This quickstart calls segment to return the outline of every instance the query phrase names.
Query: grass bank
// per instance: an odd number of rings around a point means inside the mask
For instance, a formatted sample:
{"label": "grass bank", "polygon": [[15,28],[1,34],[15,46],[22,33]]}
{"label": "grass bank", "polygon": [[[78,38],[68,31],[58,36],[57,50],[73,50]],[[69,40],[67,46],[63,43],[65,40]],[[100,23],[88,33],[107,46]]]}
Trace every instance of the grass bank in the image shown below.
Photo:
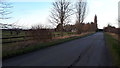
{"label": "grass bank", "polygon": [[[80,36],[73,36],[68,38],[58,39],[57,40],[54,40],[49,42],[45,42],[45,43],[36,43],[36,44],[32,44],[25,47],[24,48],[15,49],[17,47],[13,46],[14,47],[14,49],[9,50],[10,49],[10,47],[12,48],[10,45],[9,47],[6,45],[7,47],[3,47],[7,49],[2,52],[2,55],[3,57],[2,56],[3,60],[11,57],[18,56],[18,55],[25,54],[25,53],[29,53],[37,50],[40,50],[40,49],[46,48],[51,46],[54,46],[66,42],[84,37],[94,34],[94,33],[85,34]],[[19,45],[22,46],[22,45]],[[7,48],[8,47],[8,48]]]}
{"label": "grass bank", "polygon": [[120,68],[120,41],[119,41],[113,37],[110,33],[104,33],[107,46],[109,49],[111,53],[113,60],[113,65],[115,66],[119,66]]}

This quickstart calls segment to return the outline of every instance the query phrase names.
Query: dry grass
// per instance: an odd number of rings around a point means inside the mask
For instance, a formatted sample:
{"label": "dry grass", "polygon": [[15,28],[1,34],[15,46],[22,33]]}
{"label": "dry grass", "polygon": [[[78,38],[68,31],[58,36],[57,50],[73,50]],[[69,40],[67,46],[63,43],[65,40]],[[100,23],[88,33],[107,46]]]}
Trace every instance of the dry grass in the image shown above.
{"label": "dry grass", "polygon": [[23,48],[31,46],[31,44],[35,44],[36,42],[33,40],[28,40],[30,41],[25,41],[13,43],[4,44],[2,47],[2,51],[4,52],[16,50],[23,49]]}
{"label": "dry grass", "polygon": [[[39,46],[37,44],[41,44],[41,43],[44,43],[44,44],[41,45],[44,46],[45,43],[45,47],[47,43],[48,45],[52,45],[55,44],[56,42],[54,42],[54,41],[57,41],[58,43],[63,41],[63,42],[68,39],[69,40],[70,38],[72,38],[72,37],[75,38],[75,37],[80,37],[94,33],[94,32],[87,32],[87,33],[82,33],[82,34],[73,34],[73,35],[69,35],[69,36],[67,35],[67,36],[63,36],[63,37],[55,37],[54,39],[51,40],[43,41],[42,42],[40,41],[40,42],[37,41],[36,40],[22,41],[22,42],[16,42],[16,43],[8,43],[8,44],[4,44],[4,45],[2,45],[2,52],[3,52],[3,57],[6,57],[9,56],[9,53],[10,55],[14,55],[13,53],[17,54],[17,53],[15,53],[16,51],[22,51],[25,50],[27,48],[28,49],[32,47],[33,48]],[[20,53],[18,52],[18,53]],[[71,39],[72,40],[72,39]],[[58,41],[57,40],[58,40]],[[60,40],[60,41],[59,41]],[[52,42],[53,41],[53,42]],[[51,42],[51,43],[50,42]],[[20,52],[21,53],[21,52]]]}
{"label": "dry grass", "polygon": [[65,36],[61,37],[57,37],[53,38],[53,40],[62,39],[71,37],[78,36],[82,36],[93,33],[95,32],[85,32],[87,33],[76,34]]}
{"label": "dry grass", "polygon": [[115,39],[120,41],[119,36],[118,34],[106,32],[109,34]]}
{"label": "dry grass", "polygon": [[[26,48],[24,47],[28,47],[32,46],[37,43],[40,43],[40,42],[34,40],[30,40],[28,41],[24,41],[20,42],[12,43],[5,44],[2,46],[3,52],[6,51],[10,51]],[[75,34],[67,36],[60,37],[56,37],[51,40],[43,41],[41,43],[44,42],[49,42],[53,40],[63,39],[72,37],[77,36],[82,36],[93,33],[91,32],[86,32],[88,33],[76,34]]]}
{"label": "dry grass", "polygon": [[[25,41],[13,43],[9,43],[5,44],[2,46],[3,52],[6,51],[8,51],[20,49],[27,47],[32,46],[31,44],[39,43],[37,42],[39,41],[31,40],[27,40],[29,41]],[[51,40],[43,41],[40,43],[45,42],[49,42],[53,40],[63,39],[72,37],[77,36],[82,36],[93,33],[94,32],[86,32],[88,33],[75,34],[67,36],[60,37],[56,37]]]}

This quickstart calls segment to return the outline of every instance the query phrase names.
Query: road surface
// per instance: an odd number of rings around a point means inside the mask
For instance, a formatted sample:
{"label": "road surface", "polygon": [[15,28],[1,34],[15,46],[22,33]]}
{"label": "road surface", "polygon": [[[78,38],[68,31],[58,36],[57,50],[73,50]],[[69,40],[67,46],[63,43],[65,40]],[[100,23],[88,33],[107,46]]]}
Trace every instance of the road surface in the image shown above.
{"label": "road surface", "polygon": [[3,61],[3,66],[66,66],[70,67],[75,66],[112,66],[111,56],[110,55],[107,48],[106,49],[103,33],[101,32],[99,32],[94,34],[90,36],[89,36],[79,39],[78,39],[68,42],[54,46],[48,48],[42,49],[38,51],[33,52],[28,54],[23,55],[8,59]]}

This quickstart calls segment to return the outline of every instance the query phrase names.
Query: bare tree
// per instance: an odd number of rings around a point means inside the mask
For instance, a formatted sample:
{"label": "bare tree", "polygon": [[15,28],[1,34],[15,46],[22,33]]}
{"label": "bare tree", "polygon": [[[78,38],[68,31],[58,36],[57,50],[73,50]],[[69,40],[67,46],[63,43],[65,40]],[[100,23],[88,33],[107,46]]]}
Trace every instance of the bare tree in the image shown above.
{"label": "bare tree", "polygon": [[87,2],[84,1],[86,0],[78,0],[75,5],[76,13],[76,19],[77,17],[76,24],[78,26],[79,24],[79,27],[77,27],[76,27],[78,31],[78,33],[81,33],[81,27],[82,29],[81,22],[82,24],[85,18],[86,10]]}
{"label": "bare tree", "polygon": [[0,19],[10,19],[12,17],[7,17],[7,15],[13,13],[8,10],[14,6],[11,6],[11,3],[9,3],[3,0],[0,0]]}
{"label": "bare tree", "polygon": [[62,32],[63,34],[63,26],[68,23],[70,22],[70,18],[69,20],[70,16],[74,13],[72,13],[71,2],[66,0],[59,0],[55,2],[53,2],[53,9],[51,13],[51,14],[50,18],[51,16],[50,22],[56,25],[59,25],[57,24],[61,25],[61,28],[60,28],[62,36],[63,36]]}

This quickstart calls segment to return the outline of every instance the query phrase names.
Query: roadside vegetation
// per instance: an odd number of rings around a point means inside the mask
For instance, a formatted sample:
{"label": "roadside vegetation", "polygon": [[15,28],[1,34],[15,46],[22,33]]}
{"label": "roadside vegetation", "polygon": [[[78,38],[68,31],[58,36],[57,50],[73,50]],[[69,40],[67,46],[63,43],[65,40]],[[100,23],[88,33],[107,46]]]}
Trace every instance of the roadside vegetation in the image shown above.
{"label": "roadside vegetation", "polygon": [[[58,36],[59,35],[59,32],[51,32],[55,35],[57,35],[57,36],[56,36],[51,39],[49,37],[49,41],[48,38],[43,40],[44,39],[40,39],[40,36],[35,35],[30,37],[34,40],[31,40],[25,41],[10,43],[6,43],[2,45],[2,53],[3,59],[4,59],[15,56],[31,52],[37,50],[41,50],[39,49],[45,48],[56,45],[69,41],[73,40],[86,36],[93,34],[95,32],[89,32],[78,34],[73,33],[75,32],[64,32],[62,37],[60,36]],[[17,40],[19,39],[14,39]],[[35,31],[34,33],[36,33]],[[38,32],[37,34],[39,34]]]}
{"label": "roadside vegetation", "polygon": [[120,68],[120,40],[118,36],[118,34],[113,33],[105,32],[105,37],[107,46],[109,49],[111,53],[113,60],[113,65],[115,66],[119,66]]}

